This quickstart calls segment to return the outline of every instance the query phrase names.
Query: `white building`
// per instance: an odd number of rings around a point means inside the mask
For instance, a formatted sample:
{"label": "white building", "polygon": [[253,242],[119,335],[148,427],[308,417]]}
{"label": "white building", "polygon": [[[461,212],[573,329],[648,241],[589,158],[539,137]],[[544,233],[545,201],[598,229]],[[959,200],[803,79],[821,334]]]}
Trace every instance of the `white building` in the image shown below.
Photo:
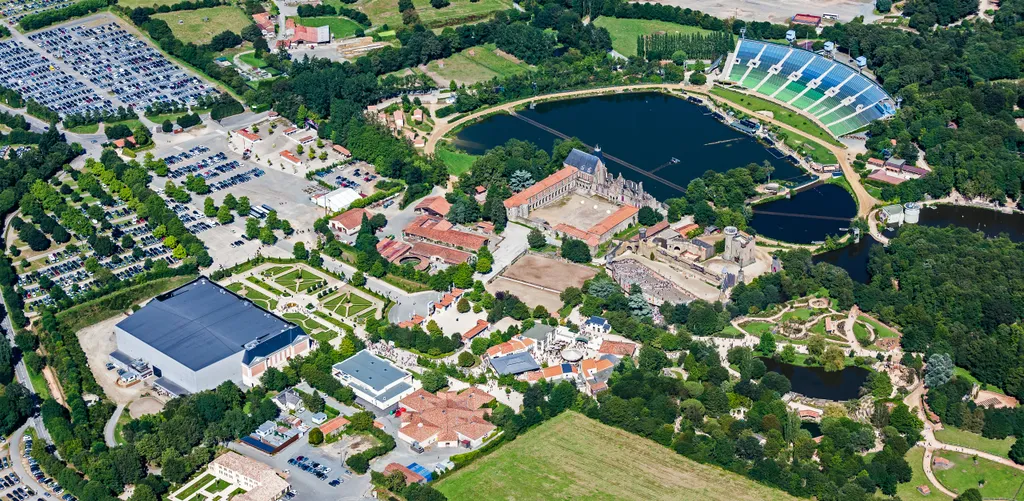
{"label": "white building", "polygon": [[247,491],[232,498],[235,501],[274,501],[284,496],[290,488],[290,484],[285,480],[277,475],[273,468],[259,461],[245,457],[235,452],[228,452],[215,459],[210,465],[208,471],[215,477],[230,483]]}
{"label": "white building", "polygon": [[341,188],[325,194],[315,196],[310,199],[317,206],[326,208],[330,212],[338,212],[344,210],[356,200],[361,198],[360,193],[350,188]]}
{"label": "white building", "polygon": [[377,356],[364,349],[351,357],[334,365],[332,369],[332,375],[344,385],[350,387],[358,398],[362,399],[381,410],[386,410],[394,406],[404,397],[413,393],[412,376],[407,372],[396,367],[388,361]]}

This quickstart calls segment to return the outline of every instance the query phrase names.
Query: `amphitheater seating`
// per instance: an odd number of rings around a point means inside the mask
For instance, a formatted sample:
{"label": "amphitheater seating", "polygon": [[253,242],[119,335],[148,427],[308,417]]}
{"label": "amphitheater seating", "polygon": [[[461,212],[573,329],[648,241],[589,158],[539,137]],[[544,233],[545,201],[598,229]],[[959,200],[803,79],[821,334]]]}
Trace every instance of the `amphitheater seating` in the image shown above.
{"label": "amphitheater seating", "polygon": [[891,97],[876,83],[862,75],[855,69],[808,51],[787,46],[753,40],[739,39],[728,73],[728,79],[749,90],[781,102],[816,118],[837,136],[855,131],[875,120],[895,114]]}

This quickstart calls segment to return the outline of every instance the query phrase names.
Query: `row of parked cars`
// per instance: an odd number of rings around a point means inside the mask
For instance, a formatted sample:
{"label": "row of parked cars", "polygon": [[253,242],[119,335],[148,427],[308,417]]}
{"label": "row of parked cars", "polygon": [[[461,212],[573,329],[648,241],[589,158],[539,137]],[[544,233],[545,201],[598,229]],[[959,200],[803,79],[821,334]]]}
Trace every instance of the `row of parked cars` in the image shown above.
{"label": "row of parked cars", "polygon": [[[288,464],[296,467],[301,470],[310,474],[323,481],[327,481],[326,480],[333,469],[301,455],[288,460]],[[344,482],[339,478],[335,478],[328,483],[334,488]]]}
{"label": "row of parked cars", "polygon": [[102,98],[85,84],[62,70],[58,64],[50,60],[38,52],[27,47],[18,40],[0,41],[0,85],[21,94],[22,98],[34,100],[62,116],[85,114],[90,111],[107,113],[113,111],[114,107],[111,100]]}
{"label": "row of parked cars", "polygon": [[129,106],[144,108],[156,102],[194,103],[199,97],[216,91],[171,62],[154,49],[116,24],[112,22],[98,26],[81,26],[55,28],[30,35],[29,39],[36,43],[54,57],[65,62],[93,84],[117,96],[119,100]]}
{"label": "row of parked cars", "polygon": [[[45,488],[51,489],[55,494],[60,495],[63,501],[77,501],[77,499],[69,493],[64,493],[64,489],[56,482],[52,479],[46,476],[35,459],[31,457],[33,441],[30,435],[23,435],[24,450],[23,455],[28,460],[30,472],[35,478],[37,482]],[[25,493],[29,495],[35,495],[31,488],[26,488]],[[44,490],[43,495],[48,498],[52,495]],[[13,476],[17,479],[17,475],[12,473]],[[10,500],[13,501],[26,501],[24,500]],[[41,498],[36,501],[42,501]]]}

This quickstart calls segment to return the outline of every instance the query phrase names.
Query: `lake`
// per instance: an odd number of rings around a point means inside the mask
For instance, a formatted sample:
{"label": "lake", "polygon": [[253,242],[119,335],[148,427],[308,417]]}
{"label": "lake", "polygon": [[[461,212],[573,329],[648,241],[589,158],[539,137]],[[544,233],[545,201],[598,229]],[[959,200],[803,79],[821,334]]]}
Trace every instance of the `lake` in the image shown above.
{"label": "lake", "polygon": [[844,247],[814,256],[813,262],[826,262],[845,269],[853,280],[863,283],[869,283],[868,266],[871,248],[882,245],[869,234],[865,235],[862,234],[859,243],[852,243]]}
{"label": "lake", "polygon": [[983,231],[988,237],[993,237],[1003,233],[1007,234],[1011,240],[1018,242],[1024,241],[1024,214],[1016,213],[1009,214],[984,208],[969,206],[939,205],[927,206],[921,210],[920,224],[929,226],[944,227],[950,225],[961,226],[976,231]]}
{"label": "lake", "polygon": [[847,367],[837,372],[828,372],[820,367],[804,367],[778,362],[771,358],[762,358],[768,371],[781,373],[791,381],[792,391],[807,397],[837,401],[853,400],[860,396],[860,388],[865,384],[870,370],[860,367]]}
{"label": "lake", "polygon": [[850,225],[850,221],[856,214],[856,204],[852,197],[843,187],[833,184],[821,184],[795,194],[788,198],[753,206],[754,216],[748,224],[759,234],[768,238],[792,243],[807,244],[824,240],[829,235],[841,236]]}
{"label": "lake", "polygon": [[[751,163],[770,162],[775,168],[772,179],[777,181],[806,179],[805,172],[791,163],[774,155],[754,139],[718,121],[704,108],[680,98],[654,92],[609,95],[538,103],[535,109],[521,110],[520,115],[592,146],[599,145],[605,154],[614,156],[647,172],[656,170],[656,176],[678,186],[684,186],[708,170],[722,172]],[[463,129],[457,134],[454,144],[469,153],[478,155],[513,138],[532,142],[549,153],[557,136],[523,120],[509,115],[494,115]],[[646,190],[660,200],[678,196],[680,191],[647,174],[635,171],[609,160],[606,165],[611,173],[636,181],[642,181]],[[676,164],[671,163],[672,157],[682,160]]]}

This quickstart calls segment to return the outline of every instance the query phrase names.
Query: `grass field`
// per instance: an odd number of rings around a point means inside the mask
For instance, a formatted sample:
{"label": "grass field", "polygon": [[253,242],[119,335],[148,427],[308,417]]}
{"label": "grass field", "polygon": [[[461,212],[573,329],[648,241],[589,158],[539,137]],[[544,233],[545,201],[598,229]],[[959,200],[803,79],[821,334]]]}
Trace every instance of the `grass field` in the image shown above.
{"label": "grass field", "polygon": [[716,467],[696,463],[654,442],[592,420],[580,414],[567,411],[440,481],[436,487],[450,499],[499,500],[602,499],[631,500],[792,500],[791,496]]}
{"label": "grass field", "polygon": [[225,31],[231,31],[237,34],[252,21],[243,11],[232,5],[227,5],[188,11],[180,11],[154,14],[152,18],[164,20],[168,25],[176,38],[185,43],[205,44],[211,41],[213,37]]}
{"label": "grass field", "polygon": [[[975,462],[971,456],[949,451],[936,451],[934,456],[945,458],[953,462],[952,468],[945,470],[933,469],[935,476],[942,485],[955,493],[961,493],[970,488],[978,488],[984,499],[1013,499],[1018,492],[1024,482],[1024,472],[1011,467],[980,458]],[[979,487],[980,481],[984,481],[984,485]]]}
{"label": "grass field", "polygon": [[185,489],[175,494],[176,498],[183,500],[189,499],[192,495],[214,480],[213,474],[206,473],[198,480],[193,483]]}
{"label": "grass field", "polygon": [[669,22],[654,20],[630,19],[624,19],[602,16],[593,22],[595,26],[606,28],[611,36],[613,49],[618,52],[628,57],[637,55],[637,38],[641,35],[648,35],[659,32],[674,34],[678,33],[687,35],[695,33],[710,33],[711,31],[692,26],[686,26]]}
{"label": "grass field", "polygon": [[808,118],[795,111],[786,108],[781,105],[750,95],[715,86],[711,91],[712,94],[737,104],[752,111],[768,111],[772,113],[775,120],[784,123],[830,144],[842,147],[842,143],[833,138],[831,134]]}
{"label": "grass field", "polygon": [[955,427],[944,425],[943,429],[934,432],[937,439],[942,442],[949,444],[977,450],[1006,458],[1015,439],[1009,437],[1002,440],[991,439],[983,437],[982,435],[959,429]]}
{"label": "grass field", "polygon": [[169,6],[180,2],[180,0],[119,0],[117,4],[130,10],[140,7],[151,7],[156,8],[164,5]]}
{"label": "grass field", "polygon": [[[937,499],[947,500],[947,498],[937,491],[936,487],[929,482],[923,470],[923,461],[924,449],[921,447],[913,447],[907,453],[905,457],[906,460],[912,468],[913,474],[911,481],[906,483],[897,484],[897,494],[902,501],[925,501]],[[921,485],[926,485],[931,489],[932,493],[928,496],[922,495],[916,488]]]}
{"label": "grass field", "polygon": [[81,134],[95,134],[99,128],[99,123],[94,124],[80,125],[69,129],[70,132]]}
{"label": "grass field", "polygon": [[960,367],[954,367],[954,375],[965,379],[981,387],[982,389],[1005,395],[1005,392],[1001,389],[997,387],[983,383],[968,372],[967,370]]}
{"label": "grass field", "polygon": [[448,169],[449,174],[457,176],[469,171],[475,161],[478,157],[474,155],[451,150],[445,147],[439,147],[436,151],[437,156],[444,162]]}
{"label": "grass field", "polygon": [[298,269],[281,276],[274,278],[274,281],[289,291],[301,291],[323,280],[320,276],[305,269]]}
{"label": "grass field", "polygon": [[355,293],[348,293],[340,295],[334,297],[323,304],[324,308],[332,312],[345,316],[355,316],[371,307],[372,303],[367,299]]}
{"label": "grass field", "polygon": [[502,77],[522,73],[529,70],[529,66],[521,62],[516,62],[500,55],[495,52],[496,48],[493,44],[487,44],[466,49],[445,59],[443,69],[438,61],[433,61],[428,64],[428,69],[446,80],[454,80],[458,83],[468,85],[479,82],[487,81],[495,77]]}
{"label": "grass field", "polygon": [[860,344],[866,347],[871,341],[869,332],[867,328],[863,324],[859,322],[854,322],[853,330],[855,337]]}
{"label": "grass field", "polygon": [[262,68],[268,65],[267,63],[261,59],[256,57],[254,52],[247,52],[239,55],[239,60],[255,68]]}
{"label": "grass field", "polygon": [[41,399],[45,400],[51,396],[47,382],[45,377],[42,373],[34,371],[26,363],[26,370],[28,374],[30,382],[34,390],[39,396]]}
{"label": "grass field", "polygon": [[[435,24],[445,24],[448,20],[479,16],[483,16],[493,12],[512,8],[512,0],[481,0],[474,2],[467,0],[451,0],[450,5],[441,9],[436,9],[431,6],[429,0],[412,0],[421,21],[430,28]],[[398,0],[361,0],[354,6],[366,14],[376,27],[387,23],[391,29],[402,27],[402,16],[398,9]]]}
{"label": "grass field", "polygon": [[315,320],[301,313],[290,313],[292,312],[281,315],[286,319],[298,325],[309,335],[314,335],[326,330],[324,326]]}
{"label": "grass field", "polygon": [[780,320],[784,322],[792,320],[801,321],[806,321],[809,319],[813,312],[811,309],[805,308],[799,308],[785,313],[781,316]]}
{"label": "grass field", "polygon": [[333,38],[338,39],[350,37],[354,35],[356,31],[364,28],[351,19],[338,16],[312,17],[302,18],[297,17],[288,17],[293,20],[299,25],[311,27],[329,26]]}
{"label": "grass field", "polygon": [[758,336],[770,331],[774,325],[773,323],[764,322],[760,322],[754,321],[755,322],[750,322],[742,326],[744,330],[753,335]]}
{"label": "grass field", "polygon": [[897,333],[871,318],[861,314],[857,319],[870,325],[874,328],[876,335],[880,338],[884,338],[897,337]]}
{"label": "grass field", "polygon": [[57,319],[62,321],[72,332],[123,313],[133,305],[178,287],[194,279],[196,276],[189,275],[157,279],[127,288],[68,309],[57,314]]}

